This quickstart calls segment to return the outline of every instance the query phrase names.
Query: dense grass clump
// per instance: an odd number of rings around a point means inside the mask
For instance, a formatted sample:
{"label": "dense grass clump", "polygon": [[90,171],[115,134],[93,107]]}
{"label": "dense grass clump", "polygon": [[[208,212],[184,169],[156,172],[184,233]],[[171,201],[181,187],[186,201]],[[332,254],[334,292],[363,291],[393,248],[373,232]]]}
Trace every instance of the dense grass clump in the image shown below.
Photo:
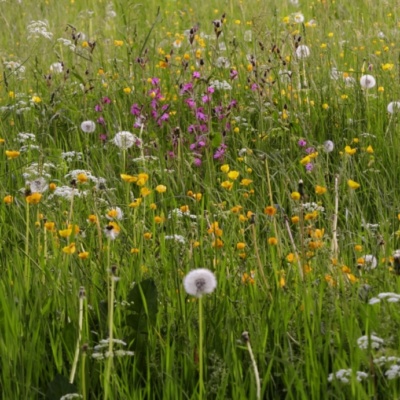
{"label": "dense grass clump", "polygon": [[400,293],[400,179],[399,8],[394,2],[344,1],[212,1],[197,3],[179,0],[117,1],[64,0],[39,2],[2,1],[0,7],[4,28],[1,33],[0,134],[0,275],[0,392],[3,399],[379,399],[397,399],[400,395],[399,307]]}

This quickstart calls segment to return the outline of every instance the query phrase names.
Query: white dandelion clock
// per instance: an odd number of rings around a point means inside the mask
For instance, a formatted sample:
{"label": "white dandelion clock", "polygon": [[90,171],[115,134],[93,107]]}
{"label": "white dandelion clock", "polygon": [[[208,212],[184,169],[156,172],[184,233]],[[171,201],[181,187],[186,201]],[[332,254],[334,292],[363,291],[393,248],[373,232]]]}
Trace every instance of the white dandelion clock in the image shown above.
{"label": "white dandelion clock", "polygon": [[363,89],[369,89],[373,88],[376,84],[376,82],[375,78],[371,75],[363,75],[360,79],[360,84]]}
{"label": "white dandelion clock", "polygon": [[86,133],[92,133],[95,131],[96,127],[96,123],[90,120],[86,120],[88,121],[83,121],[81,124],[81,130]]}
{"label": "white dandelion clock", "polygon": [[309,47],[305,45],[299,45],[296,50],[296,54],[299,59],[303,59],[309,57],[311,52],[310,51]]}
{"label": "white dandelion clock", "polygon": [[135,144],[140,144],[140,141],[137,136],[127,131],[119,131],[112,140],[113,143],[118,147],[123,150],[126,150],[131,147]]}
{"label": "white dandelion clock", "polygon": [[325,152],[328,153],[332,152],[333,151],[335,146],[333,141],[330,140],[328,140],[324,142],[323,147]]}
{"label": "white dandelion clock", "polygon": [[205,294],[209,294],[213,292],[217,285],[217,281],[215,275],[208,269],[201,268],[190,271],[185,277],[183,281],[183,284],[186,292],[189,294],[200,298]]}
{"label": "white dandelion clock", "polygon": [[400,111],[400,101],[393,101],[395,102],[390,102],[387,107],[387,111],[391,114],[393,114]]}

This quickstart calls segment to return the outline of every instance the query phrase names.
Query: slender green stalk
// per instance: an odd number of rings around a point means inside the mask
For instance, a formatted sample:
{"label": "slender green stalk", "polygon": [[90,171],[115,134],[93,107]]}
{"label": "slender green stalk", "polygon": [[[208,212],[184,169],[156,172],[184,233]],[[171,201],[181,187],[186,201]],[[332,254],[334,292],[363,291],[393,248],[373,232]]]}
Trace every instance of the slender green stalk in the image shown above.
{"label": "slender green stalk", "polygon": [[113,355],[114,357],[113,348],[113,341],[114,319],[114,300],[115,282],[116,276],[115,278],[116,267],[113,267],[109,275],[111,282],[108,286],[109,288],[109,306],[108,310],[109,314],[109,343],[107,357],[107,362],[105,378],[105,388],[104,399],[106,400],[109,398],[110,390],[110,384],[111,372],[113,364]]}
{"label": "slender green stalk", "polygon": [[252,349],[250,342],[249,333],[246,331],[242,333],[242,338],[243,340],[246,344],[251,360],[254,373],[256,382],[256,392],[257,400],[261,399],[261,387],[259,373],[257,365]]}
{"label": "slender green stalk", "polygon": [[203,367],[204,369],[203,362],[203,315],[202,298],[201,296],[198,300],[199,322],[199,350],[198,348],[199,356],[199,400],[202,400],[204,395],[203,393],[204,391],[204,378],[203,374],[204,372]]}
{"label": "slender green stalk", "polygon": [[78,333],[78,337],[76,345],[75,354],[70,376],[69,382],[72,384],[74,381],[77,366],[79,358],[80,344],[82,335],[83,317],[83,306],[84,300],[86,296],[84,287],[81,287],[79,291],[79,314]]}
{"label": "slender green stalk", "polygon": [[26,206],[26,223],[25,244],[25,249],[24,270],[24,274],[25,286],[29,291],[30,283],[30,268],[29,247],[30,225],[30,205],[27,201]]}

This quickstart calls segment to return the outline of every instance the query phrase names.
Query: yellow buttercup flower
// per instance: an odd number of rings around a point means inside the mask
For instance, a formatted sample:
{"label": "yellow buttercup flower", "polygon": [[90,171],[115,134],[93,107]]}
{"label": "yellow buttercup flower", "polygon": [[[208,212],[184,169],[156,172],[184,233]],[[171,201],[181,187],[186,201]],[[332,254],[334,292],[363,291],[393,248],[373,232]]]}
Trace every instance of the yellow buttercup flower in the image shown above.
{"label": "yellow buttercup flower", "polygon": [[350,146],[346,146],[345,149],[345,153],[349,155],[354,155],[357,151],[357,149],[355,148],[351,148]]}
{"label": "yellow buttercup flower", "polygon": [[71,254],[75,253],[76,249],[76,247],[75,243],[72,243],[67,246],[65,246],[62,250],[63,252],[67,254]]}
{"label": "yellow buttercup flower", "polygon": [[167,189],[168,188],[164,185],[159,185],[154,189],[159,193],[165,193]]}
{"label": "yellow buttercup flower", "polygon": [[34,205],[39,203],[42,197],[42,194],[40,193],[33,193],[30,195],[26,196],[26,201],[28,204],[32,204]]}
{"label": "yellow buttercup flower", "polygon": [[302,195],[298,192],[292,192],[291,194],[291,198],[296,201],[300,200],[301,196]]}
{"label": "yellow buttercup flower", "polygon": [[325,187],[317,185],[315,188],[315,193],[319,195],[324,195],[322,194],[326,193],[327,189]]}
{"label": "yellow buttercup flower", "polygon": [[350,179],[347,182],[348,186],[352,189],[354,190],[359,188],[360,186],[360,184]]}
{"label": "yellow buttercup flower", "polygon": [[6,204],[10,204],[13,203],[14,199],[13,196],[9,195],[8,195],[3,198],[3,202]]}
{"label": "yellow buttercup flower", "polygon": [[240,173],[237,171],[231,171],[227,174],[229,179],[236,180],[238,177]]}
{"label": "yellow buttercup flower", "polygon": [[20,154],[20,152],[19,151],[11,150],[6,150],[5,153],[8,159],[13,159],[17,158]]}
{"label": "yellow buttercup flower", "polygon": [[230,166],[227,164],[225,164],[220,167],[220,168],[223,173],[228,173],[230,169]]}

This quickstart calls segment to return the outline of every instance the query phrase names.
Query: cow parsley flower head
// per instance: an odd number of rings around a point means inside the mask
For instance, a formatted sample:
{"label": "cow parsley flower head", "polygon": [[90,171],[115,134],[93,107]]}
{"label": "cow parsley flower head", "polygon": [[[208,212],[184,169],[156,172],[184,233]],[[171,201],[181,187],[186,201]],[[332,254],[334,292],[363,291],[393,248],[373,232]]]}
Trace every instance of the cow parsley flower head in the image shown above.
{"label": "cow parsley flower head", "polygon": [[81,130],[86,133],[92,133],[94,132],[96,127],[95,122],[94,122],[90,120],[86,120],[88,121],[83,121],[81,124]]}
{"label": "cow parsley flower head", "polygon": [[190,271],[185,277],[183,281],[183,284],[186,292],[189,294],[200,298],[205,294],[212,293],[215,289],[217,285],[217,281],[215,275],[208,269],[201,268]]}
{"label": "cow parsley flower head", "polygon": [[368,89],[372,88],[376,85],[376,81],[374,77],[371,75],[363,75],[360,79],[360,84],[363,89]]}
{"label": "cow parsley flower head", "polygon": [[369,337],[365,335],[357,339],[357,344],[359,348],[364,350],[369,348],[369,346],[373,349],[378,349],[384,344],[384,340],[373,334],[372,333]]}
{"label": "cow parsley flower head", "polygon": [[387,107],[387,111],[391,114],[395,113],[400,111],[400,102],[398,101],[394,101],[396,102],[390,102]]}
{"label": "cow parsley flower head", "polygon": [[127,131],[119,131],[112,140],[113,143],[118,147],[123,150],[125,150],[131,147],[135,144],[140,146],[140,139],[135,135]]}

